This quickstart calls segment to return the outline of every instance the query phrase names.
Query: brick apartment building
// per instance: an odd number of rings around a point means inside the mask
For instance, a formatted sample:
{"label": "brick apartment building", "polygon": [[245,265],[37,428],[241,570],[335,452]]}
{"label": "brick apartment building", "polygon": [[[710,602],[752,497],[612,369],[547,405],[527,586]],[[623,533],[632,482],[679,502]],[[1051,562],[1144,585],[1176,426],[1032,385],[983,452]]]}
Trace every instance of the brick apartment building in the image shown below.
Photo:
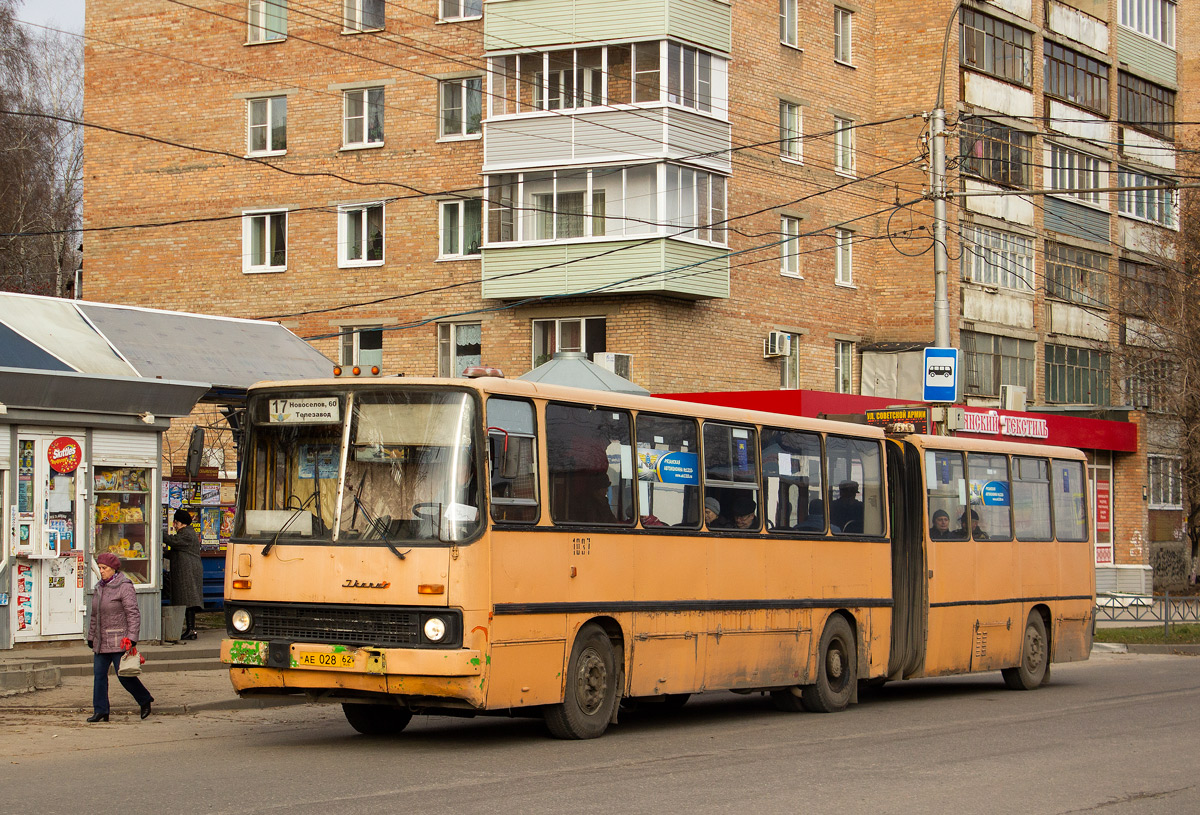
{"label": "brick apartment building", "polygon": [[[453,375],[478,362],[520,375],[560,349],[597,355],[655,393],[791,389],[911,400],[917,349],[933,339],[928,120],[946,57],[951,341],[963,351],[966,402],[981,408],[1014,408],[1140,422],[1137,450],[1092,450],[1112,565],[1139,571],[1154,562],[1164,575],[1189,568],[1175,533],[1182,521],[1177,452],[1161,444],[1148,389],[1128,388],[1116,364],[1126,312],[1118,281],[1145,277],[1177,228],[1175,190],[1109,191],[1175,179],[1176,109],[1185,110],[1182,76],[1195,3],[1166,0],[971,0],[967,2],[743,0],[89,0],[86,28],[86,121],[85,162],[85,225],[87,232],[84,293],[90,299],[280,321],[339,363],[379,364],[385,373]],[[1063,190],[1060,194],[1016,196],[1022,190]]]}

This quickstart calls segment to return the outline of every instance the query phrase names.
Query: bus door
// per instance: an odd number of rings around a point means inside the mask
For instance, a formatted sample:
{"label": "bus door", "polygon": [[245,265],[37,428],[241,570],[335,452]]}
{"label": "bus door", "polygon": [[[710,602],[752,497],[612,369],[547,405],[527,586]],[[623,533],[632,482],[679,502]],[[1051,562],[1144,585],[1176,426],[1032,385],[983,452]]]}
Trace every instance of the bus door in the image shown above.
{"label": "bus door", "polygon": [[891,516],[892,597],[893,609],[888,671],[889,678],[898,679],[920,673],[924,662],[928,617],[926,582],[924,511],[924,485],[921,475],[921,452],[910,443],[889,440],[887,447],[887,471]]}
{"label": "bus door", "polygon": [[949,450],[925,450],[923,463],[926,494],[926,507],[929,617],[925,675],[937,675],[966,671],[971,664],[973,633],[976,627],[977,567],[976,553],[969,527],[963,528],[964,513],[969,520],[969,496],[964,452]]}

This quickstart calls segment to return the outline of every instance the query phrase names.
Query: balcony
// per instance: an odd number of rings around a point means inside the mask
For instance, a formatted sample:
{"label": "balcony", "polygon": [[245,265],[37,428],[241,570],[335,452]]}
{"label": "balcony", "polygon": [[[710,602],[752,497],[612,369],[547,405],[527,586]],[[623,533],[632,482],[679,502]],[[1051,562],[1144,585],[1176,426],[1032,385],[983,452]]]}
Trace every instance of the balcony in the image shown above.
{"label": "balcony", "polygon": [[727,53],[731,50],[731,3],[721,0],[522,0],[492,0],[487,4],[484,22],[485,49],[491,51],[548,46],[569,43],[616,41],[670,37],[694,43],[711,50]]}

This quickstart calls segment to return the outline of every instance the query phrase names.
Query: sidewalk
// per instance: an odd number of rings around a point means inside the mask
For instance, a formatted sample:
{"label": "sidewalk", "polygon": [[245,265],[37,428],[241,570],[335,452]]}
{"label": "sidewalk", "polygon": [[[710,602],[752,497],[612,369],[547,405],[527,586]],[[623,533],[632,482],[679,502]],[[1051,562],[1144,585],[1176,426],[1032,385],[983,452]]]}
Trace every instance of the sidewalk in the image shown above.
{"label": "sidewalk", "polygon": [[[137,646],[146,658],[141,679],[154,697],[153,714],[185,714],[205,710],[238,710],[302,703],[284,699],[244,700],[237,697],[230,682],[227,668],[219,659],[220,643],[225,634],[223,629],[200,630],[198,640],[159,644],[147,643]],[[0,661],[0,713],[50,711],[90,714],[92,690],[92,652],[80,641],[57,647],[33,648],[5,652]],[[109,695],[112,715],[138,715],[138,706],[119,684],[115,674],[110,674]],[[58,684],[54,684],[56,671]]]}

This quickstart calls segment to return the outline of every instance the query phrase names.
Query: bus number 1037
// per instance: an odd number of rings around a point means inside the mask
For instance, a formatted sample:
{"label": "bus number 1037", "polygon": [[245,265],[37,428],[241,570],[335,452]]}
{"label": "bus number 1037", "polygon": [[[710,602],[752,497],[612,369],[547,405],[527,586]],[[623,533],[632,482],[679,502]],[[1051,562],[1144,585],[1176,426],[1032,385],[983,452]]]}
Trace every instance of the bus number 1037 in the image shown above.
{"label": "bus number 1037", "polygon": [[573,541],[573,554],[578,555],[590,555],[591,543],[590,537],[577,537],[572,539]]}

